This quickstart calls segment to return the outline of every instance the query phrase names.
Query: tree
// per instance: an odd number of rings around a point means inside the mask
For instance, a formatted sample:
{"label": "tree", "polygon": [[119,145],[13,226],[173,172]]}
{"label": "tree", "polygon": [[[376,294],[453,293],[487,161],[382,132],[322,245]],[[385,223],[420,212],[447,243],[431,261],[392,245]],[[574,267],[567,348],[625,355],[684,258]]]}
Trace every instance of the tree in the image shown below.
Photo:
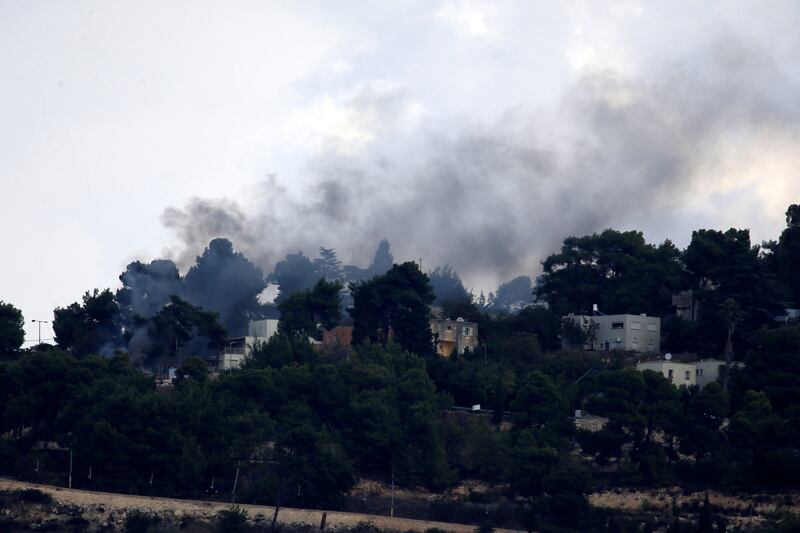
{"label": "tree", "polygon": [[327,432],[319,432],[304,424],[291,429],[276,442],[273,458],[275,479],[275,500],[280,505],[309,506],[327,508],[340,508],[344,502],[344,495],[353,485],[355,481],[352,464],[343,450],[333,442]]}
{"label": "tree", "polygon": [[[729,298],[722,303],[719,313],[727,331],[727,337],[724,350],[724,355],[727,369],[731,369],[732,365],[734,352],[733,351],[732,337],[735,330],[736,326],[742,317],[742,311],[735,299]],[[726,391],[728,390],[729,377],[729,373],[726,372],[723,379],[723,386]]]}
{"label": "tree", "polygon": [[515,424],[519,427],[539,429],[546,428],[551,431],[568,434],[570,430],[569,406],[559,389],[553,381],[541,372],[536,371],[527,376],[522,385],[517,392],[511,407]]}
{"label": "tree", "polygon": [[338,281],[328,282],[323,278],[318,281],[312,290],[295,293],[278,305],[281,313],[281,329],[291,336],[317,336],[319,326],[325,329],[331,329],[337,324],[340,318],[341,299],[339,295],[342,287]]}
{"label": "tree", "polygon": [[392,268],[394,263],[394,259],[390,249],[390,242],[386,239],[382,239],[377,248],[375,254],[371,263],[364,273],[364,279],[367,279],[384,274]]}
{"label": "tree", "polygon": [[434,386],[424,369],[417,368],[409,370],[402,376],[398,385],[398,403],[401,427],[399,449],[392,459],[395,478],[404,484],[413,485],[419,484],[435,489],[441,489],[454,482],[454,473],[448,467],[441,426],[437,412],[437,405]]}
{"label": "tree", "polygon": [[177,370],[176,373],[178,380],[191,379],[198,382],[207,380],[208,369],[208,365],[206,361],[196,356],[192,356],[185,360]]}
{"label": "tree", "polygon": [[341,264],[334,249],[332,248],[328,248],[320,247],[318,258],[313,261],[314,270],[317,276],[328,280],[336,280],[340,279],[342,274],[341,269]]}
{"label": "tree", "polygon": [[794,306],[800,306],[800,270],[798,266],[800,262],[800,205],[792,203],[787,210],[786,215],[787,226],[783,231],[777,243],[775,242],[768,243],[767,247],[773,254],[768,258],[773,272],[777,278],[785,287],[788,298]]}
{"label": "tree", "polygon": [[518,312],[533,301],[531,285],[531,279],[527,276],[519,276],[509,281],[501,284],[494,293],[490,293],[490,297],[487,306],[489,310],[496,312],[507,312],[514,313]]}
{"label": "tree", "polygon": [[775,428],[780,421],[773,413],[771,404],[767,395],[762,392],[747,391],[741,408],[731,417],[727,432],[733,452],[748,467],[754,467],[762,460],[767,448],[770,444],[769,440]]}
{"label": "tree", "polygon": [[11,304],[0,301],[0,359],[8,357],[16,352],[21,347],[24,342],[24,319],[21,311]]}
{"label": "tree", "polygon": [[390,245],[387,239],[382,239],[377,248],[370,266],[364,269],[354,265],[345,265],[342,269],[342,274],[344,279],[349,282],[365,281],[377,276],[383,275],[392,267],[394,260],[390,250]]}
{"label": "tree", "polygon": [[394,341],[403,348],[424,357],[433,353],[433,340],[429,325],[430,305],[435,298],[427,276],[420,271],[416,263],[407,262],[400,265],[395,265],[385,274],[366,281],[349,284],[355,305],[349,311],[354,320],[353,340],[356,344],[368,340],[386,345],[393,334]]}
{"label": "tree", "polygon": [[758,347],[748,352],[745,357],[745,366],[740,370],[731,369],[731,398],[735,408],[740,405],[734,401],[743,397],[748,389],[766,393],[776,411],[782,412],[794,406],[800,406],[800,389],[797,385],[800,380],[800,326],[796,326],[761,330],[758,335]]}
{"label": "tree", "polygon": [[189,345],[193,355],[221,347],[226,335],[226,331],[219,322],[217,314],[193,305],[177,296],[172,296],[168,305],[166,305],[152,318],[149,331],[151,346],[148,355],[152,358],[160,358],[162,363],[169,361],[174,362],[178,355],[180,348]]}
{"label": "tree", "polygon": [[170,296],[182,294],[182,281],[177,267],[173,261],[160,259],[147,264],[137,261],[128,264],[125,271],[119,276],[122,286],[115,295],[127,324],[132,323],[135,316],[149,318],[156,314],[169,300]]}
{"label": "tree", "polygon": [[430,283],[436,298],[432,304],[441,306],[447,304],[459,303],[467,301],[472,302],[472,295],[464,286],[457,272],[451,266],[446,264],[444,267],[436,267],[433,271],[428,273]]}
{"label": "tree", "polygon": [[[695,456],[695,466],[701,466],[705,464],[712,466],[717,462],[712,459],[723,452],[723,445],[722,434],[718,431],[729,411],[728,396],[720,383],[714,382],[693,393],[687,405],[686,414],[679,440],[681,453]],[[712,472],[701,472],[711,479],[720,478],[724,473],[715,468]]]}
{"label": "tree", "polygon": [[317,282],[320,277],[316,270],[312,261],[301,252],[303,251],[299,251],[295,254],[287,254],[284,260],[278,262],[273,271],[268,278],[269,281],[278,285],[279,292],[275,302],[279,304],[293,294],[299,292],[310,289]]}
{"label": "tree", "polygon": [[624,232],[608,229],[599,234],[580,237],[569,237],[564,240],[560,252],[549,256],[543,263],[543,272],[535,292],[537,297],[545,300],[553,311],[563,316],[569,313],[590,314],[595,303],[606,314],[628,313],[661,316],[670,307],[672,294],[686,285],[680,253],[669,240],[658,246],[646,243],[641,232],[633,231]]}
{"label": "tree", "polygon": [[243,335],[246,331],[248,320],[260,317],[261,307],[257,297],[266,287],[263,272],[242,254],[234,251],[232,243],[226,239],[218,238],[211,241],[201,256],[197,257],[196,264],[187,272],[181,297],[192,304],[217,313],[221,323],[231,335]]}
{"label": "tree", "polygon": [[112,292],[108,288],[101,292],[96,289],[91,293],[86,291],[83,297],[83,304],[74,303],[65,308],[55,308],[53,327],[57,344],[62,348],[70,350],[73,354],[79,356],[91,353],[101,353],[109,354],[120,345],[122,332],[119,307]]}
{"label": "tree", "polygon": [[718,333],[705,335],[706,345],[701,347],[704,352],[719,353],[726,342],[728,327],[724,317],[725,309],[723,305],[728,299],[734,300],[741,310],[741,315],[732,334],[732,347],[736,348],[737,344],[742,348],[751,347],[755,333],[759,328],[772,322],[774,316],[781,313],[782,308],[778,301],[777,284],[759,247],[751,246],[749,230],[739,230],[732,228],[724,232],[703,229],[693,232],[692,240],[685,252],[686,265],[692,281],[697,290],[697,299],[700,304],[699,326],[705,331]]}

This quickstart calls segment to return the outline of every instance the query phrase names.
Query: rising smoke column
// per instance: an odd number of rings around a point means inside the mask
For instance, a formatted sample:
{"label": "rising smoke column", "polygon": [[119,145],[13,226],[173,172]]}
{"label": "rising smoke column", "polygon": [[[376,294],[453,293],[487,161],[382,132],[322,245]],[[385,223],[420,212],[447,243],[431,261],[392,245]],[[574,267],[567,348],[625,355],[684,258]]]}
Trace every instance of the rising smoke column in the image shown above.
{"label": "rising smoke column", "polygon": [[[667,67],[649,82],[612,71],[592,71],[577,79],[563,96],[557,110],[546,112],[511,111],[494,125],[472,125],[456,133],[429,126],[406,132],[391,126],[398,119],[405,94],[366,85],[344,104],[368,113],[381,135],[359,152],[332,147],[309,158],[306,168],[311,184],[300,194],[292,194],[275,175],[265,180],[246,208],[231,199],[193,199],[181,208],[168,208],[161,221],[176,233],[181,243],[176,259],[185,264],[215,235],[229,238],[267,272],[288,251],[315,250],[321,245],[334,247],[344,261],[362,262],[373,243],[387,236],[400,260],[424,258],[426,266],[451,264],[471,286],[481,281],[486,288],[521,273],[532,274],[539,270],[539,262],[557,248],[563,237],[596,232],[608,227],[637,228],[655,233],[656,241],[665,238],[664,227],[680,232],[672,238],[687,241],[692,229],[706,222],[697,213],[716,200],[725,209],[736,210],[739,197],[756,201],[769,187],[738,190],[735,148],[743,139],[793,141],[800,140],[800,101],[797,88],[767,57],[734,41],[724,41],[706,53],[701,71],[679,66]],[[740,196],[725,197],[729,189]]]}

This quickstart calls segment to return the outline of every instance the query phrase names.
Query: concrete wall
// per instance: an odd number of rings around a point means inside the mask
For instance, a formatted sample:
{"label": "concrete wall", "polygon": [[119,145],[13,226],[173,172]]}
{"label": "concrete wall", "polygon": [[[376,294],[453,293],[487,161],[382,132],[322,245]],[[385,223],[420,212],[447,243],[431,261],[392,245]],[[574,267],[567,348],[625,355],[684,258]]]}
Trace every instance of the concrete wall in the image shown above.
{"label": "concrete wall", "polygon": [[701,388],[710,383],[717,380],[720,375],[720,369],[725,365],[725,361],[721,360],[702,360],[694,363],[696,370],[696,377],[697,385],[701,387]]}
{"label": "concrete wall", "polygon": [[661,318],[642,315],[621,314],[623,315],[601,315],[597,316],[581,315],[572,315],[563,318],[572,319],[583,326],[594,325],[594,340],[587,343],[584,348],[598,351],[619,349],[645,352],[660,353]]}
{"label": "concrete wall", "polygon": [[474,351],[477,347],[478,341],[478,324],[461,320],[454,320],[435,318],[430,319],[430,328],[432,333],[437,340],[437,353],[445,357],[449,356],[454,352],[461,356],[467,348]]}
{"label": "concrete wall", "polygon": [[249,322],[247,336],[227,339],[221,353],[215,358],[210,358],[208,362],[214,370],[219,371],[240,368],[245,358],[249,356],[253,348],[257,342],[267,342],[269,338],[276,334],[278,329],[279,321],[275,319],[265,319]]}
{"label": "concrete wall", "polygon": [[668,379],[676,386],[692,386],[697,384],[696,379],[696,366],[692,363],[681,363],[663,360],[664,361],[655,361],[641,362],[637,363],[636,367],[638,371],[650,370],[661,373],[664,377]]}
{"label": "concrete wall", "polygon": [[248,337],[259,337],[267,340],[277,333],[279,322],[277,319],[264,319],[262,320],[250,321],[248,327]]}

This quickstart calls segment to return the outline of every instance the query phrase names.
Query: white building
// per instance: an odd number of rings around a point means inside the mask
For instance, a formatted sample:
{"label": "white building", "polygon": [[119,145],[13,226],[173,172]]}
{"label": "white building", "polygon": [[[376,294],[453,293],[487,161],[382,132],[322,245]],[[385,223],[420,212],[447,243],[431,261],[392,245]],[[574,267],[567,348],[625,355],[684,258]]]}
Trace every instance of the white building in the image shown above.
{"label": "white building", "polygon": [[[708,359],[710,360],[702,360],[694,362],[696,370],[696,381],[698,386],[702,388],[708,384],[719,379],[720,375],[720,369],[725,366],[725,360]],[[735,362],[733,366],[737,366]]]}
{"label": "white building", "polygon": [[208,361],[211,368],[216,372],[239,368],[246,357],[248,357],[256,343],[266,343],[278,330],[279,321],[275,319],[264,319],[262,320],[250,321],[248,325],[248,335],[243,337],[227,338],[220,353]]}
{"label": "white building", "polygon": [[651,370],[660,373],[677,387],[682,386],[692,386],[697,384],[696,379],[696,366],[692,363],[682,363],[664,360],[659,360],[655,361],[638,362],[636,366],[638,371]]}
{"label": "white building", "polygon": [[[562,320],[571,320],[584,331],[586,340],[582,348],[588,350],[600,350],[605,351],[617,349],[645,352],[660,353],[661,318],[642,315],[622,314],[620,315],[568,315]],[[568,339],[562,337],[562,349],[576,348],[571,346]]]}
{"label": "white building", "polygon": [[261,319],[263,320],[250,321],[248,325],[248,337],[263,339],[270,339],[278,330],[279,320],[275,319]]}
{"label": "white building", "polygon": [[[641,362],[637,363],[636,367],[638,371],[652,370],[660,373],[669,380],[676,386],[685,386],[696,385],[702,388],[710,383],[718,380],[720,376],[721,368],[725,366],[725,361],[713,359],[701,360],[688,363],[683,363],[667,360],[661,360]],[[734,363],[734,366],[738,366],[742,363]]]}

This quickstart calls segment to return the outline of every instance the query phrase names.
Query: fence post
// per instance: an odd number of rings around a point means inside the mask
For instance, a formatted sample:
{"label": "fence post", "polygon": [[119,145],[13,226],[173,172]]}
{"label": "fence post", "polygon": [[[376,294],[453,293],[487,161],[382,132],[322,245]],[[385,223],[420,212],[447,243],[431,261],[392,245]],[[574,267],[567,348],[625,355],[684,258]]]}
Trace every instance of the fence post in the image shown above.
{"label": "fence post", "polygon": [[277,519],[280,507],[279,505],[276,505],[273,516],[271,526],[271,530],[274,531],[276,526]]}

